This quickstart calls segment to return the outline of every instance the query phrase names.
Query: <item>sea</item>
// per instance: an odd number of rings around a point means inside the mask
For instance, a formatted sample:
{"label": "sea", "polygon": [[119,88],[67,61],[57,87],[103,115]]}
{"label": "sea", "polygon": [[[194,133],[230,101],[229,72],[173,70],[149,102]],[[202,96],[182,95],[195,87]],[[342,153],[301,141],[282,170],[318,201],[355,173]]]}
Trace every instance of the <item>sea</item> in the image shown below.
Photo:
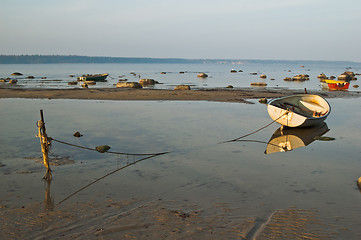
{"label": "sea", "polygon": [[[10,86],[5,83],[1,83],[1,87],[46,88],[67,88],[82,87],[79,82],[76,86],[67,84],[76,80],[77,77],[87,74],[108,73],[107,82],[99,82],[94,86],[89,87],[104,88],[113,88],[119,80],[138,83],[139,79],[148,78],[153,79],[160,83],[153,86],[148,86],[148,88],[162,89],[173,89],[175,86],[184,84],[190,85],[192,89],[209,88],[223,88],[230,86],[237,88],[247,88],[252,87],[250,83],[262,82],[267,84],[266,88],[308,89],[313,90],[322,90],[319,79],[316,77],[323,72],[328,77],[334,76],[337,77],[347,70],[357,73],[361,73],[361,63],[351,62],[302,61],[245,61],[210,63],[178,64],[174,63],[170,64],[143,63],[133,64],[108,63],[100,64],[0,64],[0,78],[9,78],[19,80],[16,86]],[[285,81],[286,76],[290,78],[300,74],[305,74],[309,75],[309,80],[301,82],[299,81]],[[348,90],[350,91],[357,90],[353,85],[357,85],[357,81],[352,81]],[[200,78],[196,76],[202,72],[207,74],[208,78]],[[20,76],[11,76],[15,71],[24,74]],[[266,75],[265,79],[259,77],[263,74]]]}

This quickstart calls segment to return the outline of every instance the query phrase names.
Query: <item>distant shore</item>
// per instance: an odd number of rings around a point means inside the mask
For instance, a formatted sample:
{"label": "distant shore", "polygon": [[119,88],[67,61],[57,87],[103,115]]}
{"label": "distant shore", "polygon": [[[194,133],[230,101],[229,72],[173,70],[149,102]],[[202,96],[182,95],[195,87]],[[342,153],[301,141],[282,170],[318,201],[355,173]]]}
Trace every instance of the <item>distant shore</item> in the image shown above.
{"label": "distant shore", "polygon": [[[134,89],[112,88],[95,88],[83,89],[79,88],[65,89],[24,88],[0,88],[0,98],[16,98],[39,99],[77,99],[100,100],[158,100],[181,101],[202,101],[225,102],[233,102],[248,103],[247,99],[257,99],[264,98],[269,99],[294,94],[303,94],[305,90],[276,89],[258,88],[226,89],[222,88],[193,90],[171,90],[149,89]],[[361,97],[361,91],[353,92],[346,92],[336,91],[332,92],[314,91],[308,91],[308,93],[312,93],[320,95],[326,98],[338,98]]]}
{"label": "distant shore", "polygon": [[117,63],[124,64],[122,63],[143,64],[194,64],[214,63],[223,64],[231,64],[235,62],[261,63],[274,62],[283,63],[287,62],[291,62],[296,63],[300,65],[309,63],[320,62],[328,63],[333,62],[346,65],[353,64],[358,64],[360,63],[351,61],[347,61],[303,60],[271,60],[249,59],[209,59],[205,58],[201,59],[173,58],[162,58],[140,57],[110,57],[71,55],[0,55],[0,64],[41,64],[82,63],[90,64],[99,63]]}

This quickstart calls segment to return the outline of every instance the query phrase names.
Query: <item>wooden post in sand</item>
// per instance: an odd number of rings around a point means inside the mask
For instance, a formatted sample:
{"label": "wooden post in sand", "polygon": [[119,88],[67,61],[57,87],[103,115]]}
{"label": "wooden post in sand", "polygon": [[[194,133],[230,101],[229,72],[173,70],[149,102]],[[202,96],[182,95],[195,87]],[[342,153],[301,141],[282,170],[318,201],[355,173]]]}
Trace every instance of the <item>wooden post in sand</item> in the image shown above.
{"label": "wooden post in sand", "polygon": [[52,178],[51,170],[49,164],[48,154],[50,147],[50,143],[48,140],[48,138],[46,132],[45,124],[43,114],[43,110],[40,110],[41,120],[40,119],[37,123],[38,129],[38,136],[40,139],[41,148],[43,157],[43,161],[45,166],[47,169],[45,174],[43,178],[44,179],[48,181],[50,181]]}

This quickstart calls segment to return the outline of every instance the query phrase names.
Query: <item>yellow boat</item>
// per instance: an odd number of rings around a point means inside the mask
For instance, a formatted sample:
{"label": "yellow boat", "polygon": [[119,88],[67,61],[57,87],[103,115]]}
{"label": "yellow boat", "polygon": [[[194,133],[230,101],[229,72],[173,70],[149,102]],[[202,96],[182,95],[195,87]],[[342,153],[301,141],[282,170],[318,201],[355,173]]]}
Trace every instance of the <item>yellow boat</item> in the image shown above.
{"label": "yellow boat", "polygon": [[321,81],[321,84],[322,88],[330,90],[347,90],[349,88],[349,84],[351,83],[345,81],[333,80],[329,79],[325,79]]}

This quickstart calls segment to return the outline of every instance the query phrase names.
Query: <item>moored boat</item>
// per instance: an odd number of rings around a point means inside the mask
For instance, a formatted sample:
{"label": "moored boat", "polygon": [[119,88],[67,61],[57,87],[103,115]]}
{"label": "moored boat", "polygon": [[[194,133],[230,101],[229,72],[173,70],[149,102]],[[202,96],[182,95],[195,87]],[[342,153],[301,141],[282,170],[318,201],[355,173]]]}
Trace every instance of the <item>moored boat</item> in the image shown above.
{"label": "moored boat", "polygon": [[103,74],[87,74],[77,78],[80,81],[106,81],[106,77],[107,78],[109,74],[107,73]]}
{"label": "moored boat", "polygon": [[321,85],[323,89],[332,90],[346,90],[350,87],[349,86],[350,83],[346,81],[334,80],[329,79],[325,79],[321,81]]}
{"label": "moored boat", "polygon": [[267,107],[268,112],[271,118],[275,121],[279,123],[284,126],[291,127],[304,127],[316,125],[322,122],[326,119],[330,112],[331,108],[328,102],[323,98],[317,95],[307,94],[301,94],[299,95],[294,95],[278,98],[270,101]]}

